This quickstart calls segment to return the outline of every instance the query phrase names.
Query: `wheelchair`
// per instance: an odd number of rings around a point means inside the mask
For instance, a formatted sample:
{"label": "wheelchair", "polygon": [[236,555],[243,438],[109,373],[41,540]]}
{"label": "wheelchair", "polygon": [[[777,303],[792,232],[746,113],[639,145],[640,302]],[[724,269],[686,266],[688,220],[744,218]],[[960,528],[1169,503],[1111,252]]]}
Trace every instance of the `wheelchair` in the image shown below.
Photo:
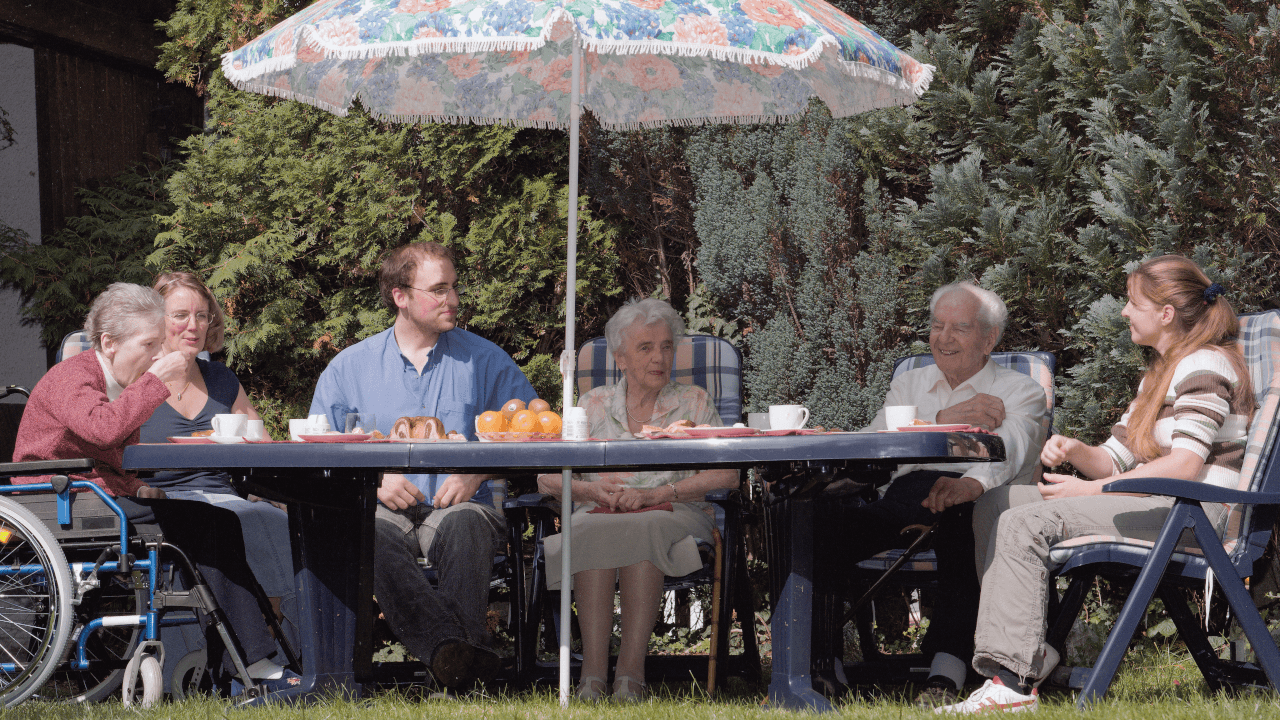
{"label": "wheelchair", "polygon": [[[94,483],[70,480],[68,476],[93,470],[92,459],[0,463],[0,546],[0,705],[11,707],[29,698],[83,702],[103,700],[120,690],[125,706],[152,707],[167,691],[179,698],[193,691],[212,692],[216,688],[207,658],[219,655],[199,649],[180,659],[167,689],[164,676],[165,658],[162,633],[171,628],[197,625],[202,612],[222,645],[229,649],[234,666],[242,679],[248,676],[236,639],[197,569],[181,549],[165,542],[157,525],[131,524],[111,496]],[[258,601],[279,639],[283,637],[265,594],[257,587]],[[49,483],[10,485],[9,477],[53,475]],[[240,699],[252,700],[264,694],[250,681]],[[291,666],[299,665],[294,650],[282,639],[280,643]]]}

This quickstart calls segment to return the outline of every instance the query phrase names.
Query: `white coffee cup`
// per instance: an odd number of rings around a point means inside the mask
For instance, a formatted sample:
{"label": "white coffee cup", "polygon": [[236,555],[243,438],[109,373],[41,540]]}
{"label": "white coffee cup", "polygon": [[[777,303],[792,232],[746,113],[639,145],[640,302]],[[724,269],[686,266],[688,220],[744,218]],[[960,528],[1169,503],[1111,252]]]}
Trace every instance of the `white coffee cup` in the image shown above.
{"label": "white coffee cup", "polygon": [[247,415],[241,414],[216,414],[212,419],[211,424],[214,431],[214,435],[221,437],[241,437],[245,435],[246,423],[248,419]]}
{"label": "white coffee cup", "polygon": [[261,440],[266,439],[265,425],[263,420],[259,419],[258,420],[248,419],[246,425],[244,437],[250,440]]}
{"label": "white coffee cup", "polygon": [[884,406],[885,413],[886,427],[891,430],[895,430],[899,428],[913,425],[917,417],[917,406],[899,405],[901,406]]}
{"label": "white coffee cup", "polygon": [[301,435],[309,435],[313,433],[309,418],[301,419],[289,419],[289,427],[290,439],[295,442],[302,442]]}
{"label": "white coffee cup", "polygon": [[328,416],[323,414],[312,414],[308,416],[307,422],[309,427],[307,434],[320,434],[329,432],[331,428]]}
{"label": "white coffee cup", "polygon": [[799,405],[770,405],[768,419],[770,429],[798,429],[803,427],[807,422],[810,416],[809,411],[806,407]]}
{"label": "white coffee cup", "polygon": [[751,412],[747,414],[747,427],[762,430],[769,430],[771,426],[769,420],[770,413],[765,412]]}

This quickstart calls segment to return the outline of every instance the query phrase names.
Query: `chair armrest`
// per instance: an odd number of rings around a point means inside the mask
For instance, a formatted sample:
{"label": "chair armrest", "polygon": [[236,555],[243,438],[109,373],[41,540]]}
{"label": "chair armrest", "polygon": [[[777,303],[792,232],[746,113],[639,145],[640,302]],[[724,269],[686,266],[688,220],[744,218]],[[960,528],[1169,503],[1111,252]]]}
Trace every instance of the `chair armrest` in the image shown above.
{"label": "chair armrest", "polygon": [[503,506],[505,510],[523,509],[541,507],[546,507],[545,503],[550,500],[554,500],[552,495],[540,493],[526,493],[514,498],[509,498],[504,501]]}
{"label": "chair armrest", "polygon": [[1280,505],[1280,493],[1267,493],[1243,491],[1211,485],[1205,483],[1167,478],[1129,478],[1111,482],[1103,488],[1103,492],[1128,492],[1159,495],[1204,502],[1258,505]]}
{"label": "chair armrest", "polygon": [[85,458],[83,459],[49,460],[12,463],[0,463],[0,477],[8,478],[18,476],[34,476],[54,474],[81,473],[92,471],[95,465],[95,460]]}
{"label": "chair armrest", "polygon": [[740,499],[741,491],[737,488],[725,488],[711,491],[706,494],[704,498],[705,502],[713,503],[719,505],[726,506],[732,503],[736,503]]}

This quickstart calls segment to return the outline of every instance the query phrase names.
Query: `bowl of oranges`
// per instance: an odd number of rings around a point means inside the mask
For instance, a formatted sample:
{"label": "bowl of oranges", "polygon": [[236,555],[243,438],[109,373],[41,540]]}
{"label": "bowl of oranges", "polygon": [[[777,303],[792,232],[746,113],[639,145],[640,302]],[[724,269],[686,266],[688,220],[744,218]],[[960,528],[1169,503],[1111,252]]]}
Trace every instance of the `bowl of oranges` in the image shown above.
{"label": "bowl of oranges", "polygon": [[541,399],[533,399],[526,405],[521,399],[511,399],[499,410],[489,410],[477,416],[475,420],[475,427],[477,435],[482,442],[499,442],[547,440],[559,440],[561,436],[562,422],[561,417],[551,410],[548,402]]}

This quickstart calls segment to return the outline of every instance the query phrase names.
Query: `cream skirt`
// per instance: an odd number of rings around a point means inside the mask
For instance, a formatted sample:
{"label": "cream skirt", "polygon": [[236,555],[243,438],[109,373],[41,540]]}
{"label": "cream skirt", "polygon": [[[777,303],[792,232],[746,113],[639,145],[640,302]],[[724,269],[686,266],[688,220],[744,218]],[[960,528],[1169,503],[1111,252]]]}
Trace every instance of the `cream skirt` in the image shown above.
{"label": "cream skirt", "polygon": [[[697,550],[697,540],[713,541],[714,520],[704,509],[705,503],[675,503],[671,512],[661,510],[623,514],[588,514],[595,504],[582,504],[573,514],[571,528],[572,541],[571,572],[626,567],[646,560],[651,562],[667,576],[680,577],[702,568],[702,561]],[[548,589],[560,590],[562,569],[561,534],[546,537],[544,543]]]}

